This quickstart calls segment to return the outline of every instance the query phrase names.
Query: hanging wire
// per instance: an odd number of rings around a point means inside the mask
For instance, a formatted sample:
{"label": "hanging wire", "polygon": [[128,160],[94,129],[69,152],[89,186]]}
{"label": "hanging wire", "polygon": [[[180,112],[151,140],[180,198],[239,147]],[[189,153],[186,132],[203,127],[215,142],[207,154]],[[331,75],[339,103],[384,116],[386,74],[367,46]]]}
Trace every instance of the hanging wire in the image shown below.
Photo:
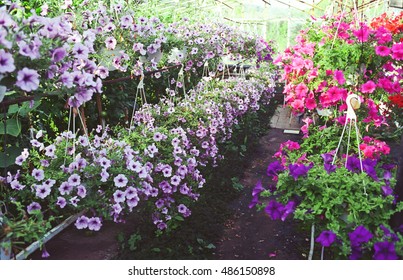
{"label": "hanging wire", "polygon": [[[64,161],[63,166],[65,166],[66,162],[68,148],[69,140],[68,135],[66,135],[66,143],[65,150]],[[69,110],[68,127],[67,131],[70,132],[70,128],[72,113],[72,107],[70,106]]]}
{"label": "hanging wire", "polygon": [[136,90],[136,94],[133,106],[133,109],[129,129],[132,129],[134,125],[134,121],[135,113],[137,105],[137,99],[139,95],[144,105],[145,103],[146,105],[146,99],[144,89],[144,73],[142,72],[139,83]]}

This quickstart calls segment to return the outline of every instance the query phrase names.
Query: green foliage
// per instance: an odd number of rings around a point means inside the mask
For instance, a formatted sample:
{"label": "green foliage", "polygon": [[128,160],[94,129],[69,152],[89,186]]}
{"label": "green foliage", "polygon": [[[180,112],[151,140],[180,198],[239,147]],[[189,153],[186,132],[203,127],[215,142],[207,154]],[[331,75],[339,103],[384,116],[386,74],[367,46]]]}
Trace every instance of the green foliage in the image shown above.
{"label": "green foliage", "polygon": [[[313,165],[306,176],[300,176],[296,180],[288,169],[278,174],[277,189],[273,194],[268,191],[261,193],[261,197],[276,197],[278,201],[284,204],[290,201],[295,201],[297,205],[294,212],[294,219],[300,220],[307,229],[314,222],[318,233],[324,230],[332,230],[342,242],[332,245],[332,249],[335,258],[347,258],[351,251],[348,233],[352,232],[358,225],[363,225],[372,232],[377,232],[379,225],[388,225],[392,215],[403,210],[403,202],[396,202],[393,195],[385,195],[382,189],[386,185],[395,186],[396,167],[392,171],[393,177],[387,182],[382,179],[385,171],[380,167],[386,162],[386,158],[379,159],[375,168],[377,180],[365,172],[353,172],[344,167],[344,160],[338,159],[335,163],[337,167],[334,172],[327,172],[324,167],[324,161],[320,154],[329,152],[336,147],[341,128],[334,126],[323,130],[317,130],[302,142],[299,149],[293,150],[283,150],[283,160],[287,160],[284,166],[292,164],[309,164]],[[371,242],[366,245],[369,251],[376,242],[384,240],[382,236],[375,235]]]}

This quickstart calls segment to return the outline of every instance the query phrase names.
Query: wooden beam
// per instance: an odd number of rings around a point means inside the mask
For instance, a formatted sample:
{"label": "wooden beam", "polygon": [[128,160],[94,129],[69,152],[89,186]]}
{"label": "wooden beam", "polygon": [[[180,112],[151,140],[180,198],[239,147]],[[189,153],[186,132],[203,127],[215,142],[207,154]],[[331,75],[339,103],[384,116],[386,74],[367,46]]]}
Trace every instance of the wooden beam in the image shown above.
{"label": "wooden beam", "polygon": [[305,13],[309,14],[308,11],[298,8],[290,4],[283,2],[279,0],[273,0],[275,1],[282,4],[287,6],[291,8],[293,8]]}
{"label": "wooden beam", "polygon": [[322,11],[323,11],[325,10],[315,5],[313,5],[301,0],[296,0],[299,2],[309,6],[315,9]]}
{"label": "wooden beam", "polygon": [[215,0],[215,1],[220,3],[226,6],[232,10],[235,9],[224,2],[220,0]]}

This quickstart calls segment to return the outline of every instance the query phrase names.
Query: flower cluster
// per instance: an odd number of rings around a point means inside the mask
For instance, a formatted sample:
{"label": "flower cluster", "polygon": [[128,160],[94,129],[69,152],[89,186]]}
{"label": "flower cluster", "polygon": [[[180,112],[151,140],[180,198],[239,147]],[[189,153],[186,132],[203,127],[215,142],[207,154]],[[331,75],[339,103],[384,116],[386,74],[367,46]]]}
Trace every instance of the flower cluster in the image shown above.
{"label": "flower cluster", "polygon": [[38,212],[60,213],[64,216],[84,211],[88,212],[76,219],[75,226],[79,229],[99,230],[104,220],[124,221],[125,214],[135,211],[151,210],[153,223],[160,230],[165,230],[172,224],[191,215],[190,205],[199,198],[199,190],[205,183],[203,166],[214,166],[222,156],[219,149],[220,143],[231,138],[232,130],[243,115],[259,110],[261,99],[267,100],[270,96],[265,96],[268,87],[255,80],[241,80],[231,79],[224,81],[213,81],[201,83],[183,98],[174,102],[169,99],[165,99],[154,105],[145,104],[134,116],[134,126],[129,129],[123,128],[103,129],[99,127],[88,135],[78,136],[71,132],[63,132],[53,141],[49,140],[44,132],[39,131],[31,142],[32,148],[24,150],[15,162],[21,168],[14,173],[9,172],[5,178],[0,178],[7,187],[7,196],[2,198],[7,201],[11,198],[26,206],[27,213],[33,217]]}
{"label": "flower cluster", "polygon": [[[338,143],[332,139],[341,132],[341,128],[337,126],[312,131],[310,136],[301,143],[290,141],[281,144],[279,151],[274,155],[275,160],[268,165],[267,174],[271,181],[269,187],[264,187],[260,181],[253,190],[250,206],[264,210],[272,220],[279,219],[283,220],[292,215],[294,219],[300,220],[308,226],[314,223],[321,233],[315,239],[324,247],[332,247],[337,256],[344,258],[367,258],[371,256],[376,259],[396,259],[399,252],[395,252],[394,245],[403,240],[396,235],[396,240],[385,239],[382,234],[368,234],[368,230],[374,232],[382,225],[387,225],[392,214],[401,211],[403,207],[403,202],[397,202],[397,197],[394,191],[396,165],[387,161],[385,155],[389,153],[390,149],[384,142],[365,136],[360,148],[363,154],[362,159],[357,155],[352,154],[336,157],[334,148]],[[357,147],[352,153],[359,152]],[[352,227],[356,227],[355,231],[351,231]]]}
{"label": "flower cluster", "polygon": [[89,47],[94,40],[90,33],[78,34],[73,30],[72,26],[66,19],[66,15],[52,18],[40,16],[35,14],[26,19],[21,17],[19,11],[20,7],[13,5],[8,8],[4,5],[0,10],[0,16],[3,20],[0,24],[0,79],[3,91],[8,92],[28,93],[33,92],[37,94],[67,94],[69,105],[76,107],[91,99],[93,94],[102,92],[102,83],[100,77],[96,72],[97,68],[97,63],[88,56],[95,51]]}
{"label": "flower cluster", "polygon": [[364,122],[371,123],[377,127],[386,123],[385,113],[389,103],[388,98],[397,99],[402,93],[400,82],[402,73],[401,68],[402,52],[403,46],[398,35],[393,33],[382,25],[373,25],[351,19],[343,15],[330,18],[322,17],[318,22],[322,24],[313,23],[308,29],[302,30],[297,38],[297,45],[287,49],[274,61],[285,69],[282,78],[287,83],[284,91],[286,103],[291,107],[295,113],[302,113],[308,110],[328,110],[327,115],[342,116],[342,112],[347,109],[345,101],[348,94],[357,93],[361,96],[364,108],[361,112]]}

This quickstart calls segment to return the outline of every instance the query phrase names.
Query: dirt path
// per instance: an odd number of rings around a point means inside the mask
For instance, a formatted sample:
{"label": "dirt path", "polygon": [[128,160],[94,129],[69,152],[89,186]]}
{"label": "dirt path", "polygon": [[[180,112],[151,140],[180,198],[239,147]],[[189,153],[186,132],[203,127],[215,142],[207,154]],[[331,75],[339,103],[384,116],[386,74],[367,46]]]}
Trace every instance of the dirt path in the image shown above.
{"label": "dirt path", "polygon": [[306,255],[309,248],[308,236],[301,236],[301,232],[296,229],[295,222],[290,219],[284,222],[280,221],[272,221],[263,211],[257,212],[255,208],[249,209],[248,206],[251,200],[251,192],[257,181],[261,178],[264,186],[269,182],[266,173],[267,165],[273,160],[272,156],[278,149],[281,143],[290,140],[298,140],[300,136],[284,134],[282,129],[271,129],[268,134],[261,138],[252,158],[241,179],[241,183],[245,187],[239,199],[235,200],[230,206],[234,214],[231,220],[229,220],[223,233],[221,240],[217,246],[217,250],[216,254],[219,259],[242,259],[246,260],[257,259],[306,259]]}

